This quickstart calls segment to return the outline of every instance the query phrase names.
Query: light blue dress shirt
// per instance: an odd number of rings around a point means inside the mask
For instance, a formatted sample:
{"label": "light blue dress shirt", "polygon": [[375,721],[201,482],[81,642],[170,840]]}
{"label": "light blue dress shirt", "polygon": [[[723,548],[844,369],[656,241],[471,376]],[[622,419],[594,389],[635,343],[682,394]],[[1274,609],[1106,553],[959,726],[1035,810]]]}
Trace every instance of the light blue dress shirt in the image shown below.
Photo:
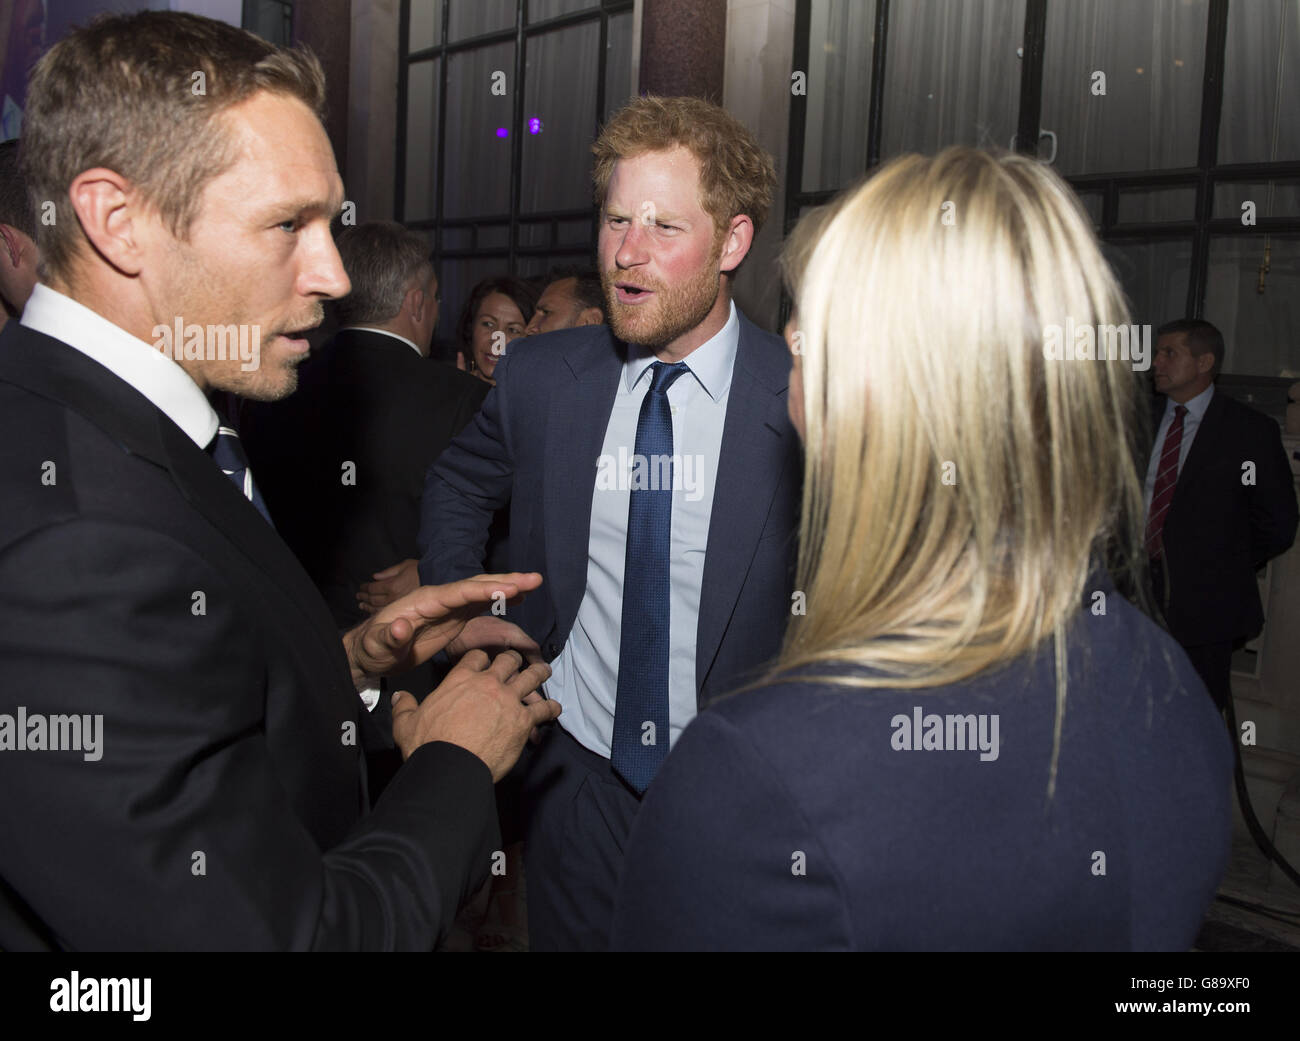
{"label": "light blue dress shirt", "polygon": [[[1184,403],[1188,411],[1183,420],[1183,430],[1178,462],[1178,474],[1180,475],[1197,431],[1214,394],[1214,386],[1212,382],[1204,391]],[[1144,517],[1149,517],[1154,485],[1166,435],[1173,421],[1175,409],[1178,403],[1167,397],[1165,410],[1158,428],[1144,485]]]}
{"label": "light blue dress shirt", "polygon": [[[552,675],[545,685],[546,694],[564,707],[559,723],[583,746],[603,756],[610,757],[618,674],[627,528],[633,472],[636,431],[642,402],[651,384],[649,368],[656,359],[651,349],[630,345],[607,426],[592,500],[586,588],[570,635],[560,654],[551,663]],[[670,748],[697,712],[696,661],[697,628],[704,564],[720,449],[739,336],[738,315],[733,302],[727,322],[719,332],[684,359],[691,372],[677,379],[667,392],[673,415],[674,456],[671,528],[669,706]]]}

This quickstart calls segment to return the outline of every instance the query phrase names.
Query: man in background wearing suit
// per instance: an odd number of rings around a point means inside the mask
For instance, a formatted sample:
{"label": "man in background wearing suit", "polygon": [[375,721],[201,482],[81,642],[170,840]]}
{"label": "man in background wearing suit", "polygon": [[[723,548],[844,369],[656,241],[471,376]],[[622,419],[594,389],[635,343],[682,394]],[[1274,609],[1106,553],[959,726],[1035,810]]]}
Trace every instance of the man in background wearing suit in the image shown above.
{"label": "man in background wearing suit", "polygon": [[547,584],[506,619],[484,616],[467,625],[464,640],[476,646],[513,646],[552,661],[547,695],[564,706],[564,726],[550,729],[523,768],[530,946],[533,950],[605,948],[623,850],[639,800],[674,740],[703,703],[739,684],[777,651],[791,607],[791,577],[800,475],[799,444],[786,412],[790,359],[781,339],[757,329],[733,306],[730,282],[767,213],[775,180],[772,162],[745,127],[723,110],[699,99],[642,97],[613,117],[594,146],[600,265],[610,324],[543,334],[515,343],[496,369],[497,384],[473,421],[434,466],[426,492],[424,526],[436,534],[419,566],[426,582],[477,573],[491,511],[511,501],[511,566],[538,568]]}
{"label": "man in background wearing suit", "polygon": [[192,15],[150,11],[97,21],[66,36],[43,57],[32,76],[22,162],[35,196],[55,201],[57,221],[37,228],[46,272],[18,324],[0,334],[0,697],[0,949],[430,949],[448,929],[460,901],[486,876],[496,841],[492,783],[510,768],[533,725],[554,717],[554,707],[534,698],[545,667],[517,671],[523,658],[470,653],[422,705],[405,693],[393,701],[393,735],[407,762],[371,813],[356,735],[375,678],[415,664],[443,647],[498,591],[508,597],[537,587],[539,576],[496,576],[417,592],[340,637],[323,601],[267,520],[237,438],[222,434],[205,393],[226,392],[269,401],[290,393],[323,302],[349,291],[329,227],[345,196],[320,116],[325,78],[309,53],[281,50],[242,30]]}
{"label": "man in background wearing suit", "polygon": [[0,330],[8,319],[19,317],[36,283],[39,252],[35,242],[36,222],[26,184],[18,165],[18,140],[0,143],[0,308]]}
{"label": "man in background wearing suit", "polygon": [[352,291],[334,305],[341,330],[302,368],[299,390],[286,400],[246,409],[243,437],[275,524],[321,590],[340,628],[350,628],[368,615],[357,603],[358,589],[395,561],[408,560],[414,578],[420,497],[427,468],[471,419],[489,387],[452,366],[427,360],[439,312],[438,282],[424,237],[393,222],[371,222],[344,229],[336,242]]}
{"label": "man in background wearing suit", "polygon": [[1297,506],[1293,478],[1274,420],[1214,389],[1224,359],[1224,340],[1219,330],[1206,320],[1180,319],[1159,327],[1153,369],[1158,408],[1156,438],[1145,475],[1146,545],[1151,559],[1153,591],[1171,632],[1182,645],[1221,711],[1230,699],[1231,653],[1262,630],[1264,620],[1255,572],[1291,546],[1297,529]]}

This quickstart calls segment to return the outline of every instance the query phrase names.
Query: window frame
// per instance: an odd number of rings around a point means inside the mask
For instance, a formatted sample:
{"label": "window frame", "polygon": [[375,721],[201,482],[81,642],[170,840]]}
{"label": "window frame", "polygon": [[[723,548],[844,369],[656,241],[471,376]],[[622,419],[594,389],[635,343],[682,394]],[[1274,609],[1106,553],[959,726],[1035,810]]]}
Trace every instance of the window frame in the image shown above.
{"label": "window frame", "polygon": [[[610,17],[634,11],[634,0],[591,0],[587,8],[530,23],[528,17],[529,0],[516,0],[515,25],[448,43],[451,0],[442,0],[440,43],[410,53],[410,0],[401,0],[399,11],[399,41],[394,212],[397,220],[413,230],[432,232],[433,252],[440,262],[505,257],[509,271],[515,274],[520,257],[593,257],[598,223],[594,207],[520,214],[520,206],[524,112],[524,86],[528,42],[531,38],[560,30],[599,21],[596,121],[591,134],[594,141],[607,106],[605,94]],[[452,55],[505,43],[514,43],[512,132],[510,156],[509,211],[504,213],[465,218],[448,218],[445,211],[446,111],[448,92],[448,58]],[[405,219],[408,98],[411,65],[436,60],[439,89],[436,134],[435,197],[432,217],[409,221]],[[560,223],[579,219],[588,220],[591,228],[587,244],[560,243]],[[506,246],[479,246],[479,225],[509,228]],[[444,250],[444,230],[469,230],[470,245]],[[545,243],[525,245],[520,242],[522,225],[546,227]]]}
{"label": "window frame", "polygon": [[[1102,220],[1095,232],[1104,243],[1190,239],[1192,248],[1186,315],[1199,318],[1204,314],[1211,240],[1217,235],[1243,233],[1239,217],[1217,217],[1212,213],[1216,189],[1221,183],[1300,179],[1300,161],[1218,164],[1217,156],[1223,97],[1229,0],[1208,0],[1206,42],[1197,164],[1193,167],[1155,171],[1099,173],[1064,177],[1077,192],[1102,192]],[[1016,151],[1036,156],[1039,140],[1048,5],[1051,0],[1026,0]],[[824,204],[844,189],[802,190],[807,94],[791,97],[786,171],[785,230],[788,235],[804,207]],[[1117,217],[1121,190],[1174,187],[1195,188],[1194,217],[1186,220],[1119,224]],[[868,109],[867,162],[863,174],[880,164],[883,93],[891,0],[876,0]],[[810,67],[812,0],[796,0],[792,73]],[[1300,233],[1300,214],[1293,216],[1257,217],[1251,233]],[[781,324],[789,317],[790,303],[783,291]]]}

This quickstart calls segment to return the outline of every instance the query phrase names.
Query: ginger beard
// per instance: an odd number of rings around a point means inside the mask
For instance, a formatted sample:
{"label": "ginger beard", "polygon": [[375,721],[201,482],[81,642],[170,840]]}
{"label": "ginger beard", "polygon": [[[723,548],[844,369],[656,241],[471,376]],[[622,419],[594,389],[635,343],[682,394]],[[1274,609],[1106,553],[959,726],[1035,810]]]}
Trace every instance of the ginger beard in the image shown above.
{"label": "ginger beard", "polygon": [[[615,268],[601,273],[602,287],[606,301],[609,326],[622,342],[657,348],[665,347],[702,323],[717,301],[721,275],[718,266],[722,251],[723,235],[716,237],[707,262],[687,281],[669,286],[647,276]],[[654,294],[644,304],[626,304],[619,300],[615,285],[628,280]]]}

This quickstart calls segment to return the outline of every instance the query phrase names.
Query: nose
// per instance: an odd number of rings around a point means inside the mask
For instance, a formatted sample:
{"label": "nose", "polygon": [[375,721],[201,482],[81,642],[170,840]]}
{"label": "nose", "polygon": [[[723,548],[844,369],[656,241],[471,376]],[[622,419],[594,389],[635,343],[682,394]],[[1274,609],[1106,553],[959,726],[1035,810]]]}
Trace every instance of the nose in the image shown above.
{"label": "nose", "polygon": [[625,269],[645,263],[647,259],[646,242],[646,230],[637,219],[633,219],[628,222],[614,256],[615,262],[618,268]]}
{"label": "nose", "polygon": [[526,337],[537,334],[540,330],[540,312],[536,312],[530,320],[524,331],[523,335]]}
{"label": "nose", "polygon": [[304,294],[336,299],[346,296],[351,290],[350,280],[343,265],[332,235],[326,226],[305,261],[301,283]]}

